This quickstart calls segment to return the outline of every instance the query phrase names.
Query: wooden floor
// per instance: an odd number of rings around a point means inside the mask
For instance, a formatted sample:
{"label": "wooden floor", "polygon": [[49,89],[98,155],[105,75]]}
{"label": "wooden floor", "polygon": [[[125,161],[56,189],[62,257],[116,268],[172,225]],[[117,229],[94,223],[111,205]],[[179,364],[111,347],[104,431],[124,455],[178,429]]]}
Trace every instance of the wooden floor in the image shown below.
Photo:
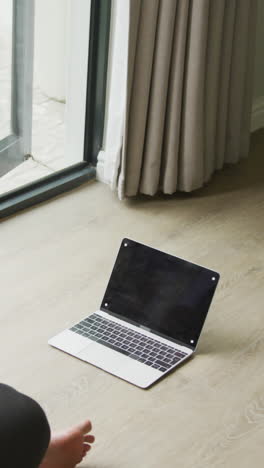
{"label": "wooden floor", "polygon": [[[191,195],[181,195],[151,199],[144,197],[134,201],[120,202],[107,186],[97,183],[90,183],[70,193],[2,221],[0,228],[0,264],[1,303],[0,318],[1,349],[0,358],[1,380],[36,398],[43,405],[54,430],[66,426],[89,416],[92,420],[97,441],[92,452],[81,466],[93,468],[259,468],[263,468],[264,418],[264,156],[264,131],[253,135],[250,158],[215,175],[208,186]],[[121,240],[125,235],[221,272],[221,280],[206,323],[196,357],[149,390],[142,390],[48,346],[47,341],[53,335],[98,308]]]}

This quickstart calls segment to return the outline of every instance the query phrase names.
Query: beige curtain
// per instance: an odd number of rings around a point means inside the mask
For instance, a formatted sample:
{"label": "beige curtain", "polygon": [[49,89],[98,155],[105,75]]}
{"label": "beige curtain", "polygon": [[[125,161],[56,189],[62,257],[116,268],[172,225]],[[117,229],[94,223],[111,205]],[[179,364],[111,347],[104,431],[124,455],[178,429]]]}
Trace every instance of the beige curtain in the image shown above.
{"label": "beige curtain", "polygon": [[119,197],[133,196],[139,193],[153,195],[160,191],[170,195],[178,190],[189,192],[200,187],[209,180],[215,170],[223,167],[224,163],[235,163],[248,154],[249,144],[252,84],[256,15],[256,0],[130,0],[130,20],[128,65],[127,98],[122,152],[115,184],[119,186]]}

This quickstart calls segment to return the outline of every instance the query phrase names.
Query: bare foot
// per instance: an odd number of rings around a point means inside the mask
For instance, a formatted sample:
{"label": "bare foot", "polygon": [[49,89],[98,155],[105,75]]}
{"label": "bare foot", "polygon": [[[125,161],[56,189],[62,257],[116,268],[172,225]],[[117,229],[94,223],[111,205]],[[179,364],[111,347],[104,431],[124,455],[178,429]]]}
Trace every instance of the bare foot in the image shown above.
{"label": "bare foot", "polygon": [[93,435],[87,434],[92,430],[91,422],[87,420],[67,431],[59,434],[52,435],[50,443],[44,458],[39,468],[74,468],[79,463],[80,463],[87,453],[91,448],[90,444],[94,442],[95,439]]}

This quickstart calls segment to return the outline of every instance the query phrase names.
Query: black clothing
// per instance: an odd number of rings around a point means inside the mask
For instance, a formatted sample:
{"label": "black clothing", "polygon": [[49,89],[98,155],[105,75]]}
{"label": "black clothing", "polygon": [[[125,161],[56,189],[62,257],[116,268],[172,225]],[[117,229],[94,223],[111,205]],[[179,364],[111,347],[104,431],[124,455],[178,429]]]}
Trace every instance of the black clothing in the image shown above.
{"label": "black clothing", "polygon": [[17,391],[11,387],[0,383],[0,465],[4,468],[35,468],[39,467],[48,447],[50,439],[50,428],[45,413],[38,403],[29,397]]}

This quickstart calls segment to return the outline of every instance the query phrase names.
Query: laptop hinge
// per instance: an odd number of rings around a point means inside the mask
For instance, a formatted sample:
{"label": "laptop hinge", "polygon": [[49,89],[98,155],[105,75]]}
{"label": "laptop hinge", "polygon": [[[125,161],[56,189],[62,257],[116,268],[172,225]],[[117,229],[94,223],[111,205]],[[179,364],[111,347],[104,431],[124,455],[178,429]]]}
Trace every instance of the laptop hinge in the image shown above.
{"label": "laptop hinge", "polygon": [[138,327],[139,325],[139,329],[140,328],[147,331],[152,333],[152,330],[149,328],[145,326],[139,324]]}
{"label": "laptop hinge", "polygon": [[187,348],[193,351],[195,350],[195,347],[185,343],[181,341],[165,335],[157,331],[147,327],[125,317],[111,311],[109,309],[107,310],[103,307],[101,307],[100,310],[108,315],[113,316],[123,321],[131,324],[137,327],[147,331],[158,336],[173,342],[174,343]]}

